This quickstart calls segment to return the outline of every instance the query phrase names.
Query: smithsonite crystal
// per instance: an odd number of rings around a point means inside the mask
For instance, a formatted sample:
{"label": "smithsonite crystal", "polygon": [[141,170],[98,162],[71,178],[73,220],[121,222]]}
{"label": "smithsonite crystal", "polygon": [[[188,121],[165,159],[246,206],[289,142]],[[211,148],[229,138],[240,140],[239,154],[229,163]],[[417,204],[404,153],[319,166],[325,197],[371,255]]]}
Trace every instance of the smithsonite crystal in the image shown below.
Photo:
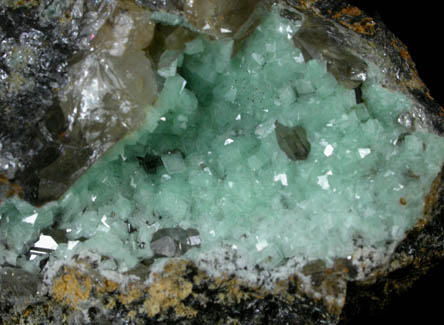
{"label": "smithsonite crystal", "polygon": [[[96,87],[97,77],[77,80],[79,87],[71,89],[73,101],[85,100],[97,102],[98,112],[85,114],[84,119],[107,121],[113,139],[121,138],[126,116],[113,119],[114,105],[128,99],[128,112],[135,120],[134,131],[115,145],[80,178],[59,201],[37,208],[16,198],[5,201],[0,207],[0,262],[32,269],[46,256],[27,251],[43,235],[58,231],[58,246],[52,254],[54,260],[92,251],[109,258],[100,268],[124,271],[155,257],[181,255],[198,262],[217,259],[226,251],[250,271],[257,265],[267,269],[280,266],[284,269],[288,259],[305,257],[330,261],[335,258],[351,256],[362,245],[386,251],[421,217],[425,197],[443,161],[444,140],[413,123],[412,103],[404,94],[383,88],[381,72],[372,64],[354,63],[355,58],[343,52],[350,60],[347,65],[336,57],[333,45],[326,46],[326,58],[305,53],[314,46],[301,31],[301,21],[288,21],[274,11],[265,17],[234,54],[234,40],[228,38],[216,39],[205,36],[192,37],[181,49],[167,50],[158,57],[156,79],[162,87],[154,104],[150,107],[155,87],[147,80],[152,80],[150,62],[138,48],[114,58],[111,52],[102,56],[92,53],[72,67],[73,72],[88,64],[94,76],[102,75],[112,94],[109,98]],[[113,74],[123,75],[122,69],[139,74],[141,79],[123,78],[123,84],[113,82]],[[82,130],[83,117],[72,119],[72,130]],[[181,20],[168,15],[159,20],[176,24]],[[91,132],[90,136],[100,142],[104,134]],[[350,72],[341,79],[336,76],[342,68]],[[360,96],[352,89],[362,83]],[[228,267],[214,263],[212,269]],[[110,52],[110,48],[105,41],[103,48]]]}

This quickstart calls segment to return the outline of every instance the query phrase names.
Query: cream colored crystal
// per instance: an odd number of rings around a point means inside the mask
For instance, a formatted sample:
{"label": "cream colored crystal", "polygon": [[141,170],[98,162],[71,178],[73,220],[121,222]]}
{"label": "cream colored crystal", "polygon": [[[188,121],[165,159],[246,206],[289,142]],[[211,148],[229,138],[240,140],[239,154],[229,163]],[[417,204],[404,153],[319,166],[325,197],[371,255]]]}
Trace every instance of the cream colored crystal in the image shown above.
{"label": "cream colored crystal", "polygon": [[249,22],[248,20],[258,3],[258,0],[228,0],[224,1],[214,0],[186,0],[184,4],[184,12],[186,17],[191,24],[200,30],[218,37],[233,37]]}
{"label": "cream colored crystal", "polygon": [[143,9],[128,1],[122,1],[112,17],[106,21],[95,38],[92,43],[95,50],[102,50],[107,52],[112,55],[119,56],[123,55],[125,51],[135,51],[144,49],[148,47],[152,40],[154,35],[155,24],[151,19],[151,12],[145,9]]}

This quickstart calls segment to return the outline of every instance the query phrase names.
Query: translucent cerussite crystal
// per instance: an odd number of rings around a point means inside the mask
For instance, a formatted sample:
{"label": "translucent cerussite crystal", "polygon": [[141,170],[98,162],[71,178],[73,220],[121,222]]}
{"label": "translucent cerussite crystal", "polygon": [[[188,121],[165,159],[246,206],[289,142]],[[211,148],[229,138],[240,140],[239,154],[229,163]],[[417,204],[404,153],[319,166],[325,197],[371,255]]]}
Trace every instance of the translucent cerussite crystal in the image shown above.
{"label": "translucent cerussite crystal", "polygon": [[26,264],[21,257],[38,238],[40,231],[53,223],[66,234],[66,243],[60,243],[53,255],[62,259],[89,250],[116,260],[103,266],[128,270],[142,260],[162,256],[184,256],[198,262],[228,251],[244,261],[248,268],[257,264],[265,268],[275,267],[291,257],[307,257],[328,260],[353,254],[356,242],[382,249],[389,243],[400,240],[421,216],[424,198],[439,170],[444,150],[443,138],[399,121],[407,121],[413,104],[405,95],[384,88],[380,81],[380,71],[369,63],[367,77],[362,85],[362,102],[358,103],[351,82],[337,82],[324,61],[315,58],[308,61],[291,40],[301,26],[272,13],[265,17],[246,41],[233,54],[234,42],[229,39],[214,40],[202,35],[187,42],[183,50],[164,52],[160,57],[157,74],[163,88],[141,127],[116,144],[57,202],[36,209],[14,198],[0,205],[0,260],[13,264]]}

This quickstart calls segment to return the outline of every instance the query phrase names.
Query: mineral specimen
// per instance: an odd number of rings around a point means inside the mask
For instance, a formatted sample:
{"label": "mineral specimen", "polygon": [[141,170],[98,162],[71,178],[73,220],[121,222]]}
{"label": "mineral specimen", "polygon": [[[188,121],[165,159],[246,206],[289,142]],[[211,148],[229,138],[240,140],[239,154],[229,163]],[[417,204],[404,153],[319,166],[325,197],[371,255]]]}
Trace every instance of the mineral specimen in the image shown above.
{"label": "mineral specimen", "polygon": [[155,255],[161,256],[165,256],[170,257],[179,256],[183,254],[189,249],[200,245],[200,239],[198,231],[194,229],[189,229],[185,230],[181,228],[163,228],[153,234],[152,239],[150,245],[152,250]]}
{"label": "mineral specimen", "polygon": [[[336,322],[345,303],[346,281],[370,281],[375,275],[390,271],[392,256],[398,257],[402,266],[402,245],[416,225],[434,219],[433,210],[440,198],[440,171],[443,160],[444,142],[436,125],[443,121],[434,110],[418,101],[400,81],[392,78],[392,64],[384,51],[375,53],[370,42],[317,12],[317,3],[237,1],[115,1],[87,1],[85,8],[76,1],[15,10],[11,4],[3,5],[0,13],[16,26],[21,18],[27,21],[16,34],[1,25],[2,44],[0,68],[6,65],[0,96],[5,97],[1,150],[3,196],[0,205],[0,264],[44,275],[43,290],[37,300],[47,294],[60,303],[76,308],[104,305],[101,294],[122,291],[118,299],[127,309],[118,316],[104,313],[103,319],[148,317],[162,322],[173,308],[172,320],[192,318],[226,322],[230,316],[221,312],[213,319],[206,303],[221,286],[215,304],[239,305],[246,300],[266,315],[263,296],[282,301],[286,321],[318,324]],[[23,86],[12,79],[18,73],[28,77],[24,63],[11,64],[14,51],[25,51],[31,68],[33,56],[59,49],[56,45],[39,48],[33,40],[43,38],[37,31],[32,40],[22,34],[45,25],[58,27],[53,39],[73,30],[78,37],[63,39],[71,54],[50,53],[66,63],[56,76],[60,79],[47,104],[40,88],[51,84],[45,73],[51,68],[38,68],[29,80],[37,86]],[[35,21],[36,12],[47,18],[60,10],[72,13],[69,22]],[[34,105],[40,113],[30,116],[17,95],[29,100],[29,89],[39,95]],[[25,127],[11,129],[22,121],[40,126],[33,137]],[[92,322],[95,316],[76,316],[74,311],[69,322]],[[14,132],[24,129],[21,146],[15,145]],[[21,197],[10,195],[14,184],[22,185]],[[143,308],[129,312],[132,301],[143,302]],[[125,292],[117,283],[133,288]],[[29,142],[35,136],[39,142]]]}
{"label": "mineral specimen", "polygon": [[296,126],[292,128],[289,128],[277,122],[275,132],[279,146],[287,155],[290,159],[295,160],[306,160],[310,150],[310,144],[307,139],[307,135],[305,129],[299,126]]}

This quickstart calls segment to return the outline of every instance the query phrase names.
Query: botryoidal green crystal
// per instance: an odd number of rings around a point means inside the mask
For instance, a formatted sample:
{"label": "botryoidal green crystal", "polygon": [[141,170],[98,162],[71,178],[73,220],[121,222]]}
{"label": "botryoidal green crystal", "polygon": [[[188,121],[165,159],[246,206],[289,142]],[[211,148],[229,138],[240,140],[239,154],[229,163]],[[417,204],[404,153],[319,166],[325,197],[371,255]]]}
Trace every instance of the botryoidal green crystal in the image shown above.
{"label": "botryoidal green crystal", "polygon": [[41,231],[54,223],[66,236],[65,242],[59,242],[52,258],[65,259],[88,250],[107,256],[116,263],[105,262],[100,268],[126,270],[143,260],[161,256],[184,256],[198,262],[205,257],[218,257],[221,251],[230,251],[251,268],[258,264],[265,268],[275,267],[289,258],[302,256],[329,260],[354,254],[355,242],[383,249],[388,243],[400,240],[421,215],[425,196],[442,163],[443,139],[420,128],[413,129],[397,121],[409,119],[412,103],[403,94],[388,90],[381,85],[379,69],[369,63],[367,80],[361,86],[363,103],[357,103],[355,93],[348,84],[338,83],[322,60],[305,61],[302,51],[294,46],[292,39],[300,27],[297,22],[290,22],[274,13],[267,16],[234,56],[232,40],[211,40],[203,35],[187,43],[184,52],[166,52],[161,57],[159,75],[164,85],[156,102],[149,110],[142,126],[108,151],[59,201],[36,208],[17,199],[11,199],[0,206],[0,262],[33,268],[41,257],[27,261],[24,255],[39,237]]}

